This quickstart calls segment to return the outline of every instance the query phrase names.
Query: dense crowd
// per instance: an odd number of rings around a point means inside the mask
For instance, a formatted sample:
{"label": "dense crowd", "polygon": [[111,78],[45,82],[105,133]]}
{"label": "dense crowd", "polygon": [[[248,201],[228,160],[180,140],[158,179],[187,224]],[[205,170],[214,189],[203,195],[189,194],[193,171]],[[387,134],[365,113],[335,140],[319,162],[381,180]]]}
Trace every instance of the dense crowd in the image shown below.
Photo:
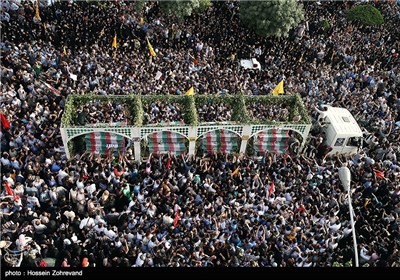
{"label": "dense crowd", "polygon": [[256,103],[254,102],[247,105],[247,109],[253,119],[258,120],[280,121],[284,122],[289,120],[289,114],[288,105],[286,104],[277,104],[271,105]]}
{"label": "dense crowd", "polygon": [[[240,24],[238,3],[217,1],[205,14],[195,14],[181,22],[162,14],[156,2],[147,2],[142,15],[134,11],[134,2],[120,1],[99,5],[82,1],[62,1],[40,6],[40,21],[35,19],[35,6],[29,1],[2,0],[1,16],[1,107],[2,119],[1,142],[1,252],[3,265],[46,266],[52,258],[56,267],[163,266],[225,266],[302,267],[329,266],[350,262],[354,256],[347,196],[338,177],[338,166],[347,165],[352,173],[352,196],[361,265],[391,267],[400,265],[400,193],[398,156],[400,152],[399,81],[399,7],[393,2],[371,2],[383,12],[385,22],[382,26],[368,27],[347,22],[345,12],[355,2],[304,2],[306,18],[287,38],[275,39],[261,38]],[[317,132],[308,145],[306,153],[286,155],[266,154],[260,158],[216,154],[200,157],[150,155],[144,162],[136,162],[129,148],[125,154],[102,156],[86,153],[66,160],[59,128],[66,97],[70,94],[93,93],[103,95],[135,93],[180,95],[193,85],[197,94],[234,94],[241,91],[249,95],[269,94],[282,77],[287,92],[299,93],[314,120],[317,114],[314,108],[322,104],[344,107],[352,111],[366,134],[359,153],[350,158],[336,155],[327,156]],[[116,107],[106,109],[93,105],[82,108],[83,120],[115,121]],[[230,110],[223,103],[213,108],[205,106],[199,114],[201,120],[228,120]],[[173,104],[154,104],[147,116],[150,122],[156,106],[160,115],[153,115],[157,122],[165,120],[165,115],[179,113]],[[240,67],[237,59],[257,57],[264,70],[255,72]],[[154,48],[158,57],[150,57],[147,47],[146,35]],[[318,24],[324,18],[332,24],[328,32]],[[118,42],[117,49],[110,47],[115,34]],[[270,116],[270,112],[258,112],[258,107],[253,114]],[[56,89],[57,95],[46,84]]]}
{"label": "dense crowd", "polygon": [[143,123],[146,125],[149,124],[172,123],[184,123],[182,105],[177,103],[165,103],[158,101],[144,106],[144,119]]}
{"label": "dense crowd", "polygon": [[216,102],[210,101],[212,102],[208,102],[202,106],[199,106],[197,110],[198,117],[200,122],[217,122],[230,121],[232,117],[233,111],[233,110],[230,105],[223,102]]}
{"label": "dense crowd", "polygon": [[94,101],[84,105],[79,106],[76,110],[76,115],[75,124],[79,125],[83,125],[101,123],[115,124],[118,123],[121,125],[127,125],[130,121],[130,112],[127,105],[117,102],[108,101],[106,102]]}

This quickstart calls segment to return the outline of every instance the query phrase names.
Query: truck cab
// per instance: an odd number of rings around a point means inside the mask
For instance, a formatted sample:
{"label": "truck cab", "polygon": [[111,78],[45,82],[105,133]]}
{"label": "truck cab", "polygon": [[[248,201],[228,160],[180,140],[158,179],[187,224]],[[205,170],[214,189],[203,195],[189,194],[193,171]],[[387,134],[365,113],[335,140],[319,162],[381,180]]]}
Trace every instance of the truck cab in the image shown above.
{"label": "truck cab", "polygon": [[316,109],[318,113],[318,120],[321,129],[325,134],[325,144],[332,148],[329,154],[337,154],[335,153],[350,155],[357,153],[362,141],[363,133],[357,122],[351,113],[346,108],[334,107],[327,105],[321,105],[320,110]]}

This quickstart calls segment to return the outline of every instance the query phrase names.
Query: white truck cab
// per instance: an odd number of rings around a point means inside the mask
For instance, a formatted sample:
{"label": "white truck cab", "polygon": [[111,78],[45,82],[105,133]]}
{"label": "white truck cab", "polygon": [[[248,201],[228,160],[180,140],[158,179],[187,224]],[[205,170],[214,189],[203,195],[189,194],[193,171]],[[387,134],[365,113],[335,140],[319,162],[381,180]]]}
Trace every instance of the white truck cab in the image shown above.
{"label": "white truck cab", "polygon": [[337,154],[335,153],[351,155],[357,153],[363,136],[362,131],[354,117],[346,108],[334,107],[327,105],[322,105],[322,110],[317,110],[319,114],[318,119],[322,129],[325,133],[325,144],[330,146],[332,149],[328,154]]}
{"label": "white truck cab", "polygon": [[256,58],[253,58],[249,59],[244,59],[240,60],[240,66],[245,68],[248,69],[257,70],[261,70],[261,66],[260,62],[258,62]]}

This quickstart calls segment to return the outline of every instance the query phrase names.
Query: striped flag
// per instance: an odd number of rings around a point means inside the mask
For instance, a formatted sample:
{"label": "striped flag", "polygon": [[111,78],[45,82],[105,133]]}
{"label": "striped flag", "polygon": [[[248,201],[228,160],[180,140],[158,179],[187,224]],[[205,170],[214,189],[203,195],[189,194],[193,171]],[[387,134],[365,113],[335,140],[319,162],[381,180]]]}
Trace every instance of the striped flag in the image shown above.
{"label": "striped flag", "polygon": [[203,151],[210,153],[217,152],[226,153],[228,154],[233,152],[237,152],[239,145],[238,145],[240,138],[238,135],[230,131],[221,129],[222,130],[217,130],[211,131],[205,134],[202,138],[202,147]]}
{"label": "striped flag", "polygon": [[154,50],[147,37],[146,38],[150,54],[152,57],[156,57],[156,54]]}
{"label": "striped flag", "polygon": [[85,137],[86,150],[92,152],[108,155],[111,151],[113,149],[116,154],[120,149],[124,149],[125,145],[125,139],[123,136],[116,134],[105,132],[96,132],[94,133],[86,134]]}
{"label": "striped flag", "polygon": [[185,137],[178,133],[167,131],[159,131],[152,134],[148,136],[148,143],[149,151],[154,154],[162,154],[170,152],[174,154],[184,154],[186,150],[186,146],[185,145],[186,141]]}
{"label": "striped flag", "polygon": [[190,95],[194,95],[194,90],[193,86],[184,94],[189,96]]}
{"label": "striped flag", "polygon": [[275,153],[286,153],[288,149],[289,141],[289,129],[280,129],[274,128],[257,134],[254,139],[254,150],[256,154],[259,153],[263,154],[267,152],[267,151]]}
{"label": "striped flag", "polygon": [[272,93],[275,97],[276,96],[280,94],[284,94],[284,91],[283,78],[277,85],[274,89]]}
{"label": "striped flag", "polygon": [[57,96],[61,96],[61,95],[60,91],[57,90],[53,87],[47,83],[43,81],[43,84],[52,92]]}

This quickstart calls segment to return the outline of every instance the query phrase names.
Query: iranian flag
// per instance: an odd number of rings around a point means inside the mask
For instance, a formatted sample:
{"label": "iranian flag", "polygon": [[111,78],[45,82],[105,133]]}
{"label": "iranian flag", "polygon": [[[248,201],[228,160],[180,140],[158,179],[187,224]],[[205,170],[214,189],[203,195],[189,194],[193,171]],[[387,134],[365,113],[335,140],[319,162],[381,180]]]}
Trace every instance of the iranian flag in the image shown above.
{"label": "iranian flag", "polygon": [[181,154],[185,153],[186,149],[185,145],[186,141],[185,137],[178,133],[167,131],[159,131],[152,134],[148,136],[148,144],[150,152],[156,154],[161,154],[170,152],[174,154]]}
{"label": "iranian flag", "polygon": [[122,136],[116,134],[105,132],[96,132],[94,133],[86,134],[85,137],[86,146],[86,150],[102,154],[106,154],[109,150],[113,148],[116,152],[121,149],[124,149],[125,145],[125,138]]}
{"label": "iranian flag", "polygon": [[267,131],[261,132],[256,135],[254,141],[254,147],[255,153],[259,153],[263,154],[268,151],[268,152],[279,153],[286,153],[288,149],[289,135],[289,129],[280,129],[274,128]]}
{"label": "iranian flag", "polygon": [[238,147],[239,139],[240,139],[238,135],[230,131],[224,130],[215,130],[207,133],[203,136],[202,141],[202,147],[203,151],[207,151],[209,153],[217,152],[226,153],[231,153],[237,151]]}
{"label": "iranian flag", "polygon": [[61,96],[61,92],[56,89],[49,84],[45,82],[42,83],[53,93],[57,96]]}

